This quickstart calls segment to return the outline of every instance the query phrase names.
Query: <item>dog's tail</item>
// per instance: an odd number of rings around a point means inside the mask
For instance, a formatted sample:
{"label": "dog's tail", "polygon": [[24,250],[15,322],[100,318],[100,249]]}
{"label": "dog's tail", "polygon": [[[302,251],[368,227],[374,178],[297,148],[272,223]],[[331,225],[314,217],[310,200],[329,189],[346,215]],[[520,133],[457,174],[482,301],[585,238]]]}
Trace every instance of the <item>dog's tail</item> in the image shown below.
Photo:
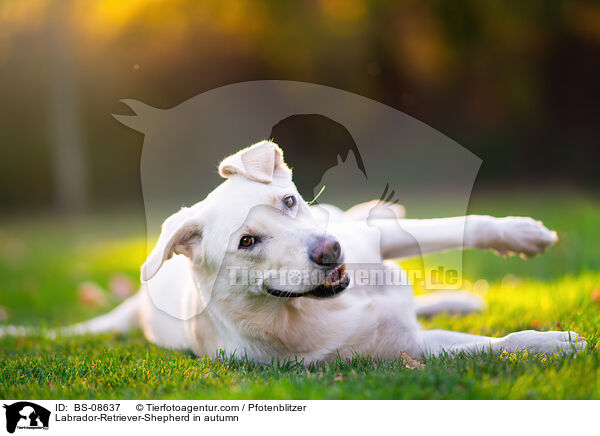
{"label": "dog's tail", "polygon": [[139,325],[139,310],[141,303],[142,294],[139,292],[130,297],[110,312],[87,321],[70,326],[53,329],[44,329],[32,327],[18,326],[9,325],[5,326],[0,326],[0,337],[5,336],[45,336],[50,337],[79,335],[91,333],[99,333],[112,331],[121,332],[126,332]]}

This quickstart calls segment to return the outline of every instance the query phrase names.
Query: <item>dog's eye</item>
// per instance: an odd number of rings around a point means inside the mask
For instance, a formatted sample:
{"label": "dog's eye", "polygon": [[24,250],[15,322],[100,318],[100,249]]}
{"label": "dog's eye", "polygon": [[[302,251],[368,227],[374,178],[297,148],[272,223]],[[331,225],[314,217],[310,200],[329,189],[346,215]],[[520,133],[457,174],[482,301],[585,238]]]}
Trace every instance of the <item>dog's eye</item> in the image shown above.
{"label": "dog's eye", "polygon": [[283,202],[284,203],[286,207],[291,209],[296,203],[296,200],[294,196],[291,195],[289,196],[284,197]]}
{"label": "dog's eye", "polygon": [[239,248],[248,248],[252,246],[256,243],[256,239],[252,236],[244,235],[240,240],[239,244]]}

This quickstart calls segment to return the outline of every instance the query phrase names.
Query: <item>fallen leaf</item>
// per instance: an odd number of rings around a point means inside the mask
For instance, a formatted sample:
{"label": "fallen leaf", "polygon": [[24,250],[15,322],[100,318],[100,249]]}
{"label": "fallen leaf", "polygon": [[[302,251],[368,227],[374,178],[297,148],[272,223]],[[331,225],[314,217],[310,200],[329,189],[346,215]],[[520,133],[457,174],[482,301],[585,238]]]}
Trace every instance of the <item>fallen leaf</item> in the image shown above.
{"label": "fallen leaf", "polygon": [[122,274],[117,274],[112,276],[109,282],[109,288],[112,294],[119,299],[122,300],[128,297],[134,293],[136,289],[134,284],[132,280],[127,276]]}
{"label": "fallen leaf", "polygon": [[334,377],[334,381],[342,381],[344,379],[343,375],[338,375]]}
{"label": "fallen leaf", "polygon": [[0,322],[4,322],[8,320],[9,316],[7,309],[4,307],[0,306]]}
{"label": "fallen leaf", "polygon": [[406,353],[402,353],[401,357],[402,361],[406,368],[411,369],[418,369],[426,366],[421,362],[412,358],[407,354]]}
{"label": "fallen leaf", "polygon": [[593,302],[600,303],[600,290],[597,288],[595,288],[592,293],[592,300]]}
{"label": "fallen leaf", "polygon": [[530,326],[535,329],[539,329],[543,326],[542,325],[541,321],[537,320],[533,320],[532,322],[531,320]]}
{"label": "fallen leaf", "polygon": [[483,295],[487,294],[489,290],[489,283],[488,281],[484,279],[480,279],[475,282],[472,286],[472,292],[476,294]]}
{"label": "fallen leaf", "polygon": [[95,283],[91,282],[84,282],[79,285],[78,292],[79,301],[83,304],[92,307],[106,306],[107,302],[107,297],[105,292],[100,286]]}

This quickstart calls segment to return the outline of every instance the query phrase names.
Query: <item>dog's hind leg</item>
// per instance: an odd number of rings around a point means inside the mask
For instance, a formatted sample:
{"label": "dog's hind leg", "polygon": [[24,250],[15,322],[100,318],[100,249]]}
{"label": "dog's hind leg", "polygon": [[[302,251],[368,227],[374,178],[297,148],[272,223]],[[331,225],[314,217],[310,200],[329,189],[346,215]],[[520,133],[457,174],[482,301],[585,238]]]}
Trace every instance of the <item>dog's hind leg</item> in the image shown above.
{"label": "dog's hind leg", "polygon": [[399,204],[378,200],[373,200],[357,204],[344,212],[344,215],[349,218],[355,220],[380,218],[390,218],[401,219],[405,217],[406,213],[405,207]]}
{"label": "dog's hind leg", "polygon": [[482,310],[485,306],[485,302],[483,298],[463,290],[441,290],[433,293],[414,297],[416,311],[417,315],[427,317],[442,313],[448,313],[465,314]]}
{"label": "dog's hind leg", "polygon": [[142,294],[139,292],[130,297],[114,309],[108,313],[78,324],[62,328],[58,330],[58,334],[65,335],[108,332],[108,331],[125,332],[139,325],[139,311],[141,302]]}
{"label": "dog's hind leg", "polygon": [[0,326],[0,337],[7,336],[33,336],[42,335],[50,338],[54,338],[58,335],[65,336],[107,332],[109,331],[126,332],[132,328],[139,325],[139,310],[141,302],[141,293],[140,292],[130,297],[110,312],[87,321],[70,326],[53,329],[48,329],[36,327],[20,326]]}

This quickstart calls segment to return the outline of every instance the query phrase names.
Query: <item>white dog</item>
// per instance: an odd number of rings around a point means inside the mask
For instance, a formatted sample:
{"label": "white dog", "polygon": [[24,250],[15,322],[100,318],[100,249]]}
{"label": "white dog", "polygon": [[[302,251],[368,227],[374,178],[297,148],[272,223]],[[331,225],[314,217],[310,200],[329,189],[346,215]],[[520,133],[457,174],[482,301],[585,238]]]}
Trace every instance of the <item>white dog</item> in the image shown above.
{"label": "white dog", "polygon": [[[299,196],[279,146],[264,140],[221,161],[219,172],[226,180],[201,202],[174,214],[164,222],[159,240],[142,268],[142,290],[110,313],[74,327],[76,332],[96,332],[114,329],[124,331],[134,325],[140,325],[149,341],[165,347],[191,349],[198,355],[212,356],[220,349],[261,362],[290,358],[304,359],[305,363],[328,360],[336,356],[366,355],[386,359],[396,358],[404,352],[414,357],[452,353],[527,349],[531,352],[560,352],[585,349],[586,341],[573,332],[549,332],[523,331],[496,338],[449,331],[420,329],[416,315],[450,311],[464,312],[480,308],[479,298],[463,292],[442,292],[414,299],[411,285],[404,283],[359,283],[358,274],[362,268],[402,277],[398,264],[385,260],[403,258],[445,250],[467,248],[492,249],[500,253],[532,256],[542,252],[557,240],[556,234],[531,218],[477,216],[416,220],[398,218],[395,207],[383,208],[383,214],[369,202],[344,212],[332,206],[310,206]],[[171,317],[155,306],[148,285],[154,294],[181,303],[183,317]],[[254,273],[266,271],[274,274],[254,274],[255,280],[246,279]]]}

